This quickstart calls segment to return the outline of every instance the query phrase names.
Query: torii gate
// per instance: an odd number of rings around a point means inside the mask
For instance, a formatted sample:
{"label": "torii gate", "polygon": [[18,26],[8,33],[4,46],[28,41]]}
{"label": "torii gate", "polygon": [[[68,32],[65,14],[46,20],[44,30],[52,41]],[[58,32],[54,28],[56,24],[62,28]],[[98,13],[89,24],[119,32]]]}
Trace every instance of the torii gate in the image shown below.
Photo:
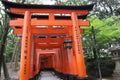
{"label": "torii gate", "polygon": [[[10,20],[10,26],[14,26],[14,34],[19,35],[17,36],[22,36],[21,43],[21,52],[20,71],[20,76],[19,80],[28,80],[33,78],[39,73],[40,65],[41,64],[39,61],[41,57],[38,57],[39,50],[37,51],[36,49],[47,49],[52,48],[57,50],[57,52],[53,54],[45,54],[46,56],[48,58],[47,56],[51,55],[53,55],[52,59],[53,59],[51,63],[52,63],[54,70],[58,73],[66,75],[73,76],[77,77],[77,80],[84,80],[87,78],[86,69],[84,61],[83,51],[82,48],[82,44],[80,36],[83,32],[83,29],[80,28],[80,26],[88,26],[90,25],[89,21],[84,20],[88,14],[91,9],[92,11],[93,5],[94,4],[82,6],[71,6],[51,5],[42,5],[28,4],[24,4],[9,2],[3,0],[2,2],[9,12],[8,13],[10,16],[14,18],[15,19]],[[69,52],[68,54],[67,49],[64,48],[64,43],[67,37],[65,36],[70,36],[72,41],[72,47]],[[73,79],[68,79],[71,80],[75,80]],[[37,71],[36,69],[37,67]]]}

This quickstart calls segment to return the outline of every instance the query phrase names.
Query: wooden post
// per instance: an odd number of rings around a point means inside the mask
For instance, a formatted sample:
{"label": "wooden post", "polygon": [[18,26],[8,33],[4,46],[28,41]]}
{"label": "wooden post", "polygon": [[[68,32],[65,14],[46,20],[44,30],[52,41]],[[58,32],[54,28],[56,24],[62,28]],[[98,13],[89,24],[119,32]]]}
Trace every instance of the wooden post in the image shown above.
{"label": "wooden post", "polygon": [[24,23],[23,28],[22,39],[21,54],[20,69],[20,80],[29,80],[30,76],[30,61],[31,59],[30,60],[31,52],[31,45],[30,47],[31,43],[31,27],[30,29],[31,26],[30,25],[31,15],[29,11],[25,11]]}
{"label": "wooden post", "polygon": [[30,71],[31,69],[30,76],[31,74],[30,78],[33,78],[34,76],[34,70],[33,69],[35,61],[34,60],[34,53],[35,55],[34,50],[34,38],[32,34],[31,38],[32,36],[32,41],[30,38],[31,42],[32,45],[30,45],[31,47],[31,62]]}
{"label": "wooden post", "polygon": [[35,59],[36,57],[36,67],[37,65],[36,70],[36,74],[34,75],[38,74],[39,70],[40,70],[40,65],[39,67],[40,63],[40,61],[39,63],[40,59],[39,61],[40,55],[38,51],[36,53]]}
{"label": "wooden post", "polygon": [[59,50],[60,62],[60,73],[62,73],[63,65],[63,61],[62,57],[61,48]]}
{"label": "wooden post", "polygon": [[[75,53],[73,50],[74,50],[74,44],[70,50],[71,60],[71,62],[72,66],[71,64],[72,68],[72,75],[77,76],[78,75],[77,70],[77,66]],[[72,26],[68,26],[68,30],[69,28],[68,33],[70,37],[71,35],[72,41],[73,39],[73,31],[71,30],[73,30]]]}
{"label": "wooden post", "polygon": [[69,70],[69,74],[72,75],[73,75],[73,65],[72,54],[70,49],[67,49],[67,54],[68,60]]}
{"label": "wooden post", "polygon": [[66,75],[70,74],[70,68],[68,58],[67,50],[65,48],[64,51],[63,55],[64,54],[65,65],[64,69],[65,67],[65,74],[68,74]]}
{"label": "wooden post", "polygon": [[73,49],[71,49],[71,53],[73,65],[73,75],[77,76],[78,75],[77,70],[77,65],[75,53],[74,54]]}
{"label": "wooden post", "polygon": [[57,50],[56,57],[56,70],[59,71],[59,66],[60,68],[59,63],[59,54]]}
{"label": "wooden post", "polygon": [[70,17],[72,17],[73,27],[73,32],[72,30],[73,34],[73,44],[74,48],[73,49],[75,53],[77,66],[78,76],[78,77],[83,78],[87,77],[86,76],[86,69],[84,61],[83,51],[82,48],[82,44],[80,36],[80,30],[79,32],[80,29],[79,28],[77,16],[75,12],[72,12],[72,16]]}
{"label": "wooden post", "polygon": [[61,64],[61,73],[65,72],[63,70],[64,65],[63,64],[63,59],[62,48],[60,48],[60,52]]}
{"label": "wooden post", "polygon": [[62,51],[63,63],[63,73],[66,74],[66,58],[64,50],[64,47],[62,45]]}
{"label": "wooden post", "polygon": [[36,47],[34,47],[34,51],[33,58],[33,76],[35,76],[37,72],[36,73],[37,69],[36,71],[37,66],[37,62],[36,57],[37,55],[36,51]]}

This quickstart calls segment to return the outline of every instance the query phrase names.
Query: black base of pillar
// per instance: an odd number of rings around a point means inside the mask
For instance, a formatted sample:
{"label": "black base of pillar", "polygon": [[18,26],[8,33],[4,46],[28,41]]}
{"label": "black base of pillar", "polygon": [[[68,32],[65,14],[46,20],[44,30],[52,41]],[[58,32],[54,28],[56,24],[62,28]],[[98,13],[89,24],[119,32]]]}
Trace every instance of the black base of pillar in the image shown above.
{"label": "black base of pillar", "polygon": [[76,75],[67,74],[63,74],[62,78],[63,76],[63,78],[60,79],[67,80],[77,80]]}
{"label": "black base of pillar", "polygon": [[41,69],[41,71],[54,71],[54,69],[52,68],[43,68],[45,69]]}
{"label": "black base of pillar", "polygon": [[87,77],[83,78],[77,78],[77,80],[92,80]]}

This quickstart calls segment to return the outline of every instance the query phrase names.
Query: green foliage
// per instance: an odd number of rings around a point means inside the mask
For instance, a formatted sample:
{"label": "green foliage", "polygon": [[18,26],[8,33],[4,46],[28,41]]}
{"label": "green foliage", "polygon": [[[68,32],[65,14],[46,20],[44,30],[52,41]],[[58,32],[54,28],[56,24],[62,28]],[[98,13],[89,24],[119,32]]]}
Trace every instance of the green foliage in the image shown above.
{"label": "green foliage", "polygon": [[[10,61],[13,53],[15,44],[18,40],[18,36],[17,38],[13,33],[13,28],[11,27],[9,27],[8,33],[6,37],[7,37],[5,41],[7,43],[2,45],[5,45],[5,50],[4,55],[7,62]],[[6,17],[6,15],[4,11],[4,7],[0,4],[1,9],[0,10],[0,37],[1,37],[5,34],[6,30],[6,27],[7,23],[6,22],[10,20],[9,19],[7,14],[7,18]],[[2,43],[1,44],[2,39],[1,41],[2,38],[0,38],[0,48]],[[6,19],[8,19],[7,21]]]}
{"label": "green foliage", "polygon": [[[110,48],[111,40],[114,38],[118,40],[119,40],[120,36],[120,19],[119,21],[120,16],[113,16],[109,18],[105,19],[100,19],[96,16],[92,16],[87,19],[91,22],[91,26],[89,27],[83,29],[85,29],[85,33],[82,35],[83,41],[83,46],[85,50],[85,54],[87,52],[86,49],[90,49],[93,45],[93,38],[91,28],[92,25],[93,26],[95,30],[95,34],[98,48],[101,52],[102,49],[106,49]],[[91,52],[89,51],[88,51],[89,53]],[[92,52],[92,49],[91,50]]]}
{"label": "green foliage", "polygon": [[[83,5],[95,3],[94,7],[92,11],[92,15],[96,15],[100,18],[103,19],[104,18],[108,18],[114,15],[114,14],[119,15],[120,15],[119,9],[120,7],[119,3],[120,5],[120,1],[118,0],[66,0],[66,2],[59,2],[61,4],[62,3],[62,5]],[[58,0],[56,1],[61,1],[59,0]]]}
{"label": "green foliage", "polygon": [[[15,48],[16,47],[16,43],[19,41],[19,38],[11,32],[9,34],[7,38],[6,51],[5,52],[6,54],[5,54],[6,60],[7,62],[11,61],[14,52],[15,54],[20,54],[20,53],[18,53],[18,52],[20,52],[19,50],[17,53],[14,51],[19,48],[19,45],[17,45],[17,48]],[[13,31],[13,30],[10,30]],[[19,49],[20,50],[20,49]],[[18,58],[19,58],[19,57]]]}
{"label": "green foliage", "polygon": [[83,5],[87,4],[87,1],[85,0],[67,0],[65,3],[65,5]]}

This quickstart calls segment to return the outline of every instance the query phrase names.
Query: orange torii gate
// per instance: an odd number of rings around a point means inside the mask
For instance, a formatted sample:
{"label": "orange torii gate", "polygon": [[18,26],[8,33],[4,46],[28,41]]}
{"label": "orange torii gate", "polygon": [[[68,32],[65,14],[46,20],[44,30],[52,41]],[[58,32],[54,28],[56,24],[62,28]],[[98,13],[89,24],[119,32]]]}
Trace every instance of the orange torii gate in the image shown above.
{"label": "orange torii gate", "polygon": [[[45,68],[53,68],[56,74],[59,75],[65,76],[66,77],[62,79],[65,80],[87,80],[86,68],[85,66],[81,39],[79,35],[83,33],[83,29],[80,28],[80,26],[88,26],[90,25],[89,21],[84,20],[87,16],[90,10],[92,10],[94,4],[81,6],[71,6],[51,5],[43,5],[27,4],[23,4],[5,1],[3,0],[2,2],[7,9],[7,13],[13,18],[10,21],[10,26],[14,26],[14,34],[21,36],[21,52],[20,71],[20,76],[19,80],[37,80],[36,76],[38,75],[40,70],[43,69],[40,67],[44,67],[41,62],[42,60],[47,59],[48,63],[46,63],[46,67]],[[49,50],[47,49],[52,49],[50,50],[54,52],[53,53]],[[64,45],[67,44],[66,46]]]}

